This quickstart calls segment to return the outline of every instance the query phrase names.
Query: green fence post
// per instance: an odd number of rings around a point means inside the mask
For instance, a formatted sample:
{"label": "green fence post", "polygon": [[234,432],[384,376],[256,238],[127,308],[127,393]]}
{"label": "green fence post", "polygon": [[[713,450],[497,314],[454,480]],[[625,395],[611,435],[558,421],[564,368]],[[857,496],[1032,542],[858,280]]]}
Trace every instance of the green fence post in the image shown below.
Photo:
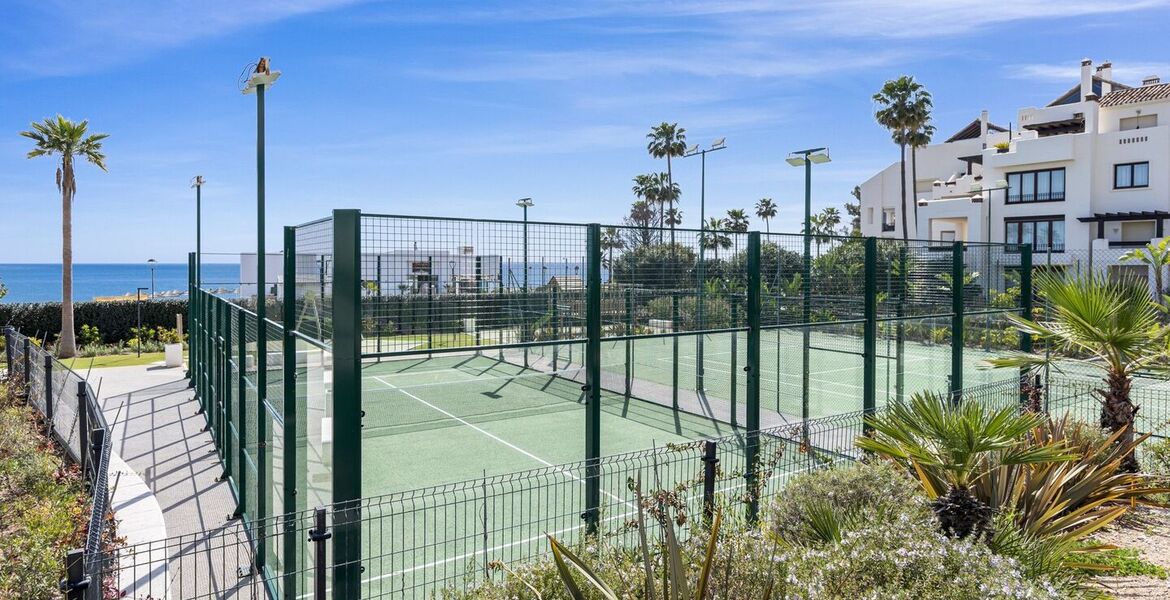
{"label": "green fence post", "polygon": [[[877,238],[867,237],[865,241],[864,274],[864,315],[863,384],[863,409],[866,415],[874,414],[876,407],[877,384],[876,380],[877,322]],[[867,422],[863,430],[866,435],[872,432]]]}
{"label": "green fence post", "polygon": [[[298,430],[297,415],[298,383],[305,377],[299,372],[297,364],[296,339],[294,335],[296,314],[296,257],[295,252],[296,228],[285,226],[284,231],[282,310],[282,383],[283,409],[282,474],[283,504],[285,516],[283,535],[283,593],[287,600],[297,599],[297,555],[298,543],[295,513],[299,511],[297,504],[297,475],[300,463],[297,454],[297,442]],[[381,297],[381,264],[379,256],[378,269],[378,292]]]}
{"label": "green fence post", "polygon": [[[633,365],[633,340],[629,338],[625,340],[625,380],[624,384],[625,397],[630,398],[632,391]],[[634,305],[633,292],[632,288],[625,289],[625,334],[630,337],[634,332]]]}
{"label": "green fence post", "polygon": [[242,517],[247,513],[247,465],[246,450],[248,442],[247,433],[247,420],[248,390],[246,374],[247,370],[246,315],[244,309],[236,308],[237,330],[237,353],[236,362],[238,373],[238,386],[239,394],[236,427],[238,438],[237,458],[238,490],[238,504],[235,516]]}
{"label": "green fence post", "polygon": [[232,314],[230,303],[224,310],[224,331],[223,358],[225,373],[224,396],[224,403],[225,419],[223,440],[221,444],[221,454],[224,458],[224,473],[220,480],[229,480],[233,471],[232,467],[235,461],[234,450],[232,443],[232,430],[238,430],[238,426],[233,425],[234,418],[233,407],[232,380],[232,357],[234,340],[231,334]]}
{"label": "green fence post", "polygon": [[[361,559],[360,528],[360,510],[362,462],[361,381],[360,212],[356,210],[334,210],[333,215],[333,241],[334,269],[332,287],[333,356],[334,364],[333,472],[334,530],[333,547],[334,569],[333,596],[339,598],[360,598]],[[433,289],[433,268],[428,288]],[[433,329],[433,321],[428,327],[428,335]]]}
{"label": "green fence post", "polygon": [[759,506],[759,497],[762,487],[759,477],[760,380],[759,376],[760,368],[761,307],[760,288],[760,232],[750,232],[748,236],[747,257],[747,314],[748,330],[745,372],[747,385],[746,412],[747,439],[746,452],[746,482],[749,493],[748,522],[755,522],[758,516]]}
{"label": "green fence post", "polygon": [[952,345],[951,368],[951,392],[952,401],[956,403],[960,402],[963,386],[963,350],[965,341],[964,320],[964,294],[965,290],[964,279],[964,244],[960,241],[955,241],[952,247],[952,266],[951,270],[952,286]]}
{"label": "green fence post", "polygon": [[[551,340],[555,342],[559,342],[560,338],[560,333],[558,319],[558,310],[557,306],[558,300],[556,288],[553,288],[548,295],[550,306],[549,314],[550,314],[549,326],[552,330]],[[553,371],[559,370],[559,343],[552,347],[553,367]],[[570,359],[572,358],[570,352]]]}
{"label": "green fence post", "polygon": [[[1033,248],[1031,244],[1020,245],[1020,301],[1021,317],[1030,320],[1034,318],[1033,309]],[[1020,398],[1021,404],[1027,404],[1029,397],[1027,389],[1033,384],[1029,380],[1029,370],[1025,368],[1020,368]],[[1020,331],[1019,348],[1021,352],[1029,353],[1033,352],[1033,342],[1031,334]]]}
{"label": "green fence post", "polygon": [[188,387],[194,387],[193,371],[195,352],[197,337],[194,333],[193,324],[195,293],[196,289],[195,278],[195,253],[188,253],[188,301],[185,328],[188,335],[188,357],[185,375],[188,379]]}
{"label": "green fence post", "polygon": [[898,294],[896,309],[897,322],[895,329],[895,397],[900,401],[905,400],[905,321],[908,290],[908,270],[909,266],[908,255],[909,249],[906,242],[899,244],[899,272],[897,280]]}
{"label": "green fence post", "polygon": [[671,294],[672,305],[671,303],[672,361],[672,407],[676,412],[679,408],[679,309],[679,300],[677,292]]}
{"label": "green fence post", "polygon": [[[730,335],[730,371],[729,375],[730,383],[730,392],[731,422],[733,427],[738,427],[738,332],[733,329]],[[730,305],[730,312],[731,324],[733,328],[738,328],[738,303],[736,295],[733,292],[730,296],[731,300]]]}
{"label": "green fence post", "polygon": [[601,352],[601,231],[599,224],[594,223],[588,225],[587,252],[586,314],[586,386],[585,443],[586,472],[585,491],[585,511],[583,515],[588,533],[594,535],[598,533],[600,510],[601,406],[600,356]]}

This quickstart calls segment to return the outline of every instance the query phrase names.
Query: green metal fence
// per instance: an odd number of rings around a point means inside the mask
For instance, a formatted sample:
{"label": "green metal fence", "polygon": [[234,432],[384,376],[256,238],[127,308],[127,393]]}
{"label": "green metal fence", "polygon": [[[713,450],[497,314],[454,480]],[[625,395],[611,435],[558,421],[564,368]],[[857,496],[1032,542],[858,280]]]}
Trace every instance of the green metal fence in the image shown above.
{"label": "green metal fence", "polygon": [[[515,450],[517,462],[490,463],[496,473],[579,461],[555,505],[540,510],[574,517],[584,531],[606,532],[605,516],[618,489],[606,456],[662,443],[675,447],[698,438],[738,440],[721,446],[737,454],[737,483],[750,491],[778,474],[765,472],[766,456],[780,444],[796,454],[848,455],[819,428],[839,417],[860,428],[861,416],[920,390],[950,390],[957,399],[972,386],[999,386],[1020,393],[1017,374],[975,370],[984,354],[1024,346],[1005,326],[1005,316],[1026,310],[1029,280],[1012,274],[1026,268],[1030,247],[720,231],[381,215],[339,209],[331,217],[285,230],[282,272],[261,285],[269,319],[257,317],[258,300],[191,285],[192,379],[254,550],[252,566],[274,598],[304,595],[302,575],[326,551],[334,597],[377,596],[370,586],[371,561],[397,555],[383,566],[407,589],[435,579],[434,573],[403,580],[417,549],[446,540],[391,539],[369,528],[388,524],[367,500],[424,486],[439,487],[477,475],[448,469],[454,463],[490,462],[495,454],[451,455],[463,431]],[[328,549],[301,539],[312,508],[330,505]],[[528,518],[513,513],[500,529],[529,527]],[[745,514],[752,518],[759,509],[758,495],[746,495]]]}

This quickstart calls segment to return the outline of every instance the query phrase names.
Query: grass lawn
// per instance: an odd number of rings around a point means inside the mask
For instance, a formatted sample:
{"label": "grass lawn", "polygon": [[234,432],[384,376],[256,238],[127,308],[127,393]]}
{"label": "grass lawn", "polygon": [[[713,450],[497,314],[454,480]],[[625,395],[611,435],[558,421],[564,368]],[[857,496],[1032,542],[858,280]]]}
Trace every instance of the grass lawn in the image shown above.
{"label": "grass lawn", "polygon": [[76,371],[83,371],[92,368],[115,367],[145,365],[162,362],[164,358],[164,352],[144,353],[139,357],[135,352],[124,354],[107,355],[92,357],[82,357],[63,360],[62,363]]}

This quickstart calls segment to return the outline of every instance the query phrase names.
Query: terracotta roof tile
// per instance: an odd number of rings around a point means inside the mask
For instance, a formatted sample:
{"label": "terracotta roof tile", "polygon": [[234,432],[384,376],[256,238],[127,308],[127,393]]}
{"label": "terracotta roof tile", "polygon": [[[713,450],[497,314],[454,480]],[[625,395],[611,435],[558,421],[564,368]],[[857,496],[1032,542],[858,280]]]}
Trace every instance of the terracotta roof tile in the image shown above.
{"label": "terracotta roof tile", "polygon": [[1170,83],[1163,83],[1113,91],[1101,98],[1100,107],[1109,107],[1158,100],[1170,99]]}

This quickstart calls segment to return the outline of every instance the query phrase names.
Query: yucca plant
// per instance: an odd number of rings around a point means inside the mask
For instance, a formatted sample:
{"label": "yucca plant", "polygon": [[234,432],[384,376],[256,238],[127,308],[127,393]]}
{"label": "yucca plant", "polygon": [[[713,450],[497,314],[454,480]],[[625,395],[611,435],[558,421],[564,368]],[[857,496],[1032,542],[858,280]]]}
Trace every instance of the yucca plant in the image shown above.
{"label": "yucca plant", "polygon": [[1148,434],[1129,441],[1120,440],[1122,431],[1100,436],[1066,417],[1059,420],[1050,420],[1023,437],[1018,446],[1052,446],[1064,448],[1075,457],[1069,460],[1025,464],[1001,464],[972,485],[972,493],[1000,513],[1011,513],[1022,533],[1041,539],[1057,536],[1074,542],[1094,533],[1121,516],[1136,504],[1155,504],[1147,498],[1165,491],[1161,481],[1154,475],[1121,470],[1122,463],[1136,445],[1148,438]]}
{"label": "yucca plant", "polygon": [[1046,299],[1051,311],[1046,319],[1039,322],[1011,314],[1008,318],[1018,330],[1044,342],[1050,353],[1013,353],[985,361],[987,367],[1033,370],[1046,366],[1056,369],[1079,366],[1102,372],[1104,387],[1096,390],[1101,402],[1100,425],[1111,432],[1121,432],[1118,441],[1132,448],[1121,463],[1125,470],[1135,472],[1140,468],[1132,449],[1134,417],[1138,410],[1131,400],[1130,394],[1133,376],[1144,371],[1170,375],[1170,326],[1162,322],[1160,306],[1152,302],[1146,283],[1128,278],[1114,281],[1098,276],[1066,276],[1054,273],[1042,273],[1037,276],[1037,289]]}
{"label": "yucca plant", "polygon": [[1062,444],[1025,445],[1020,443],[1024,436],[1041,425],[1045,417],[1031,413],[1020,413],[1014,406],[993,411],[974,401],[956,404],[941,394],[926,392],[913,395],[907,403],[892,403],[884,413],[867,417],[866,421],[873,431],[873,437],[861,436],[855,441],[858,447],[896,460],[917,475],[945,534],[958,538],[984,534],[990,531],[993,507],[974,493],[974,488],[993,471],[1003,465],[1023,465],[1070,460],[1076,457]]}

